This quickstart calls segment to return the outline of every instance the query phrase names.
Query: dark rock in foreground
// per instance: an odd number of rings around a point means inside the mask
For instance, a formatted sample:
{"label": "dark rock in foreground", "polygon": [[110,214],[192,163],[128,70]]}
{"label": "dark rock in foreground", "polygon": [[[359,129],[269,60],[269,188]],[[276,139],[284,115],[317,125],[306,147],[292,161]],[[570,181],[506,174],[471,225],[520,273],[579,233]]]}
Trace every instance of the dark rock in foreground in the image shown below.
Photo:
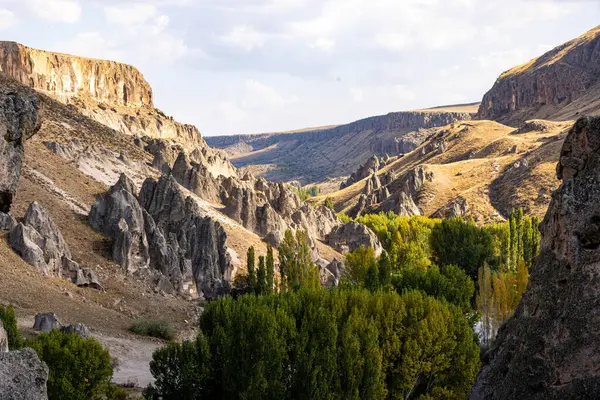
{"label": "dark rock in foreground", "polygon": [[48,400],[46,386],[48,378],[48,368],[44,362],[40,361],[35,351],[28,348],[19,351],[0,353],[0,399],[5,400]]}

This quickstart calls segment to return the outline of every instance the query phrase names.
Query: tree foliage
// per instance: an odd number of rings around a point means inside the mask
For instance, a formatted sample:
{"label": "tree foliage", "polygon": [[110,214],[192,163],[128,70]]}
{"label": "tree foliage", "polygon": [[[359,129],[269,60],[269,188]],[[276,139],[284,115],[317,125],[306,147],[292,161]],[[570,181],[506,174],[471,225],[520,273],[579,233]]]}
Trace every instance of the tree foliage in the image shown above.
{"label": "tree foliage", "polygon": [[33,348],[37,353],[40,359],[48,365],[49,375],[47,386],[49,400],[86,400],[96,398],[110,389],[110,380],[113,374],[109,352],[103,348],[99,342],[92,338],[84,339],[75,334],[67,334],[57,330],[46,333],[42,333],[34,339],[26,342],[24,346]]}
{"label": "tree foliage", "polygon": [[[479,351],[468,322],[459,308],[421,293],[370,292],[363,290],[302,290],[267,296],[242,296],[236,300],[225,298],[210,303],[201,317],[200,325],[202,333],[194,344],[172,346],[156,352],[153,358],[152,372],[156,379],[155,387],[151,388],[154,398],[287,399],[381,399],[394,398],[411,399],[444,392],[450,398],[466,398],[479,366]],[[198,371],[197,375],[186,373],[193,370]]]}
{"label": "tree foliage", "polygon": [[297,231],[295,235],[291,230],[286,230],[283,242],[278,249],[279,255],[279,264],[281,279],[281,290],[296,290],[301,287],[310,288],[316,288],[320,286],[320,280],[318,267],[313,264],[311,250],[308,235],[305,231]]}
{"label": "tree foliage", "polygon": [[7,334],[8,340],[8,346],[10,350],[15,350],[20,348],[22,344],[22,338],[17,326],[17,321],[14,309],[12,305],[8,305],[6,306],[0,305],[0,319]]}

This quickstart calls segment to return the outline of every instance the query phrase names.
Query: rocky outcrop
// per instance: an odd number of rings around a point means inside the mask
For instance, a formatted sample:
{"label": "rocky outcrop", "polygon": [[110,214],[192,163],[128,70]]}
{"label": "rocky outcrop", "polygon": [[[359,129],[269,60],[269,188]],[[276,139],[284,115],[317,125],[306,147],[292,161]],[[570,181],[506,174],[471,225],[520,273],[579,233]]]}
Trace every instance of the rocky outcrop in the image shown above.
{"label": "rocky outcrop", "polygon": [[186,277],[192,276],[196,284],[198,294],[206,298],[212,298],[229,291],[232,271],[231,261],[227,246],[227,235],[221,225],[213,219],[203,214],[195,200],[191,196],[185,197],[172,175],[164,175],[157,181],[147,178],[140,193],[140,203],[147,212],[149,225],[155,224],[152,241],[159,250],[153,262],[169,276],[173,276],[179,270],[175,284],[180,275],[184,285]]}
{"label": "rocky outcrop", "polygon": [[16,219],[9,214],[4,213],[0,211],[0,231],[9,231],[13,229],[17,224],[17,223]]}
{"label": "rocky outcrop", "polygon": [[0,353],[7,352],[9,351],[8,342],[8,335],[5,329],[4,328],[3,323],[0,319]]}
{"label": "rocky outcrop", "polygon": [[140,269],[148,268],[150,259],[148,242],[144,229],[144,218],[143,211],[134,195],[136,191],[133,182],[123,173],[117,183],[106,193],[99,196],[92,207],[89,216],[89,222],[92,227],[113,239],[112,258],[116,261],[129,273],[133,273]]}
{"label": "rocky outcrop", "polygon": [[172,169],[173,176],[181,185],[208,201],[216,202],[220,201],[220,186],[218,182],[206,166],[208,163],[200,163],[191,161],[189,157],[185,152],[181,152],[174,163]]}
{"label": "rocky outcrop", "polygon": [[94,286],[99,284],[93,272],[81,268],[72,258],[70,250],[59,229],[43,207],[38,202],[32,202],[29,207],[22,222],[17,225],[10,231],[8,239],[11,246],[16,253],[20,255],[23,260],[39,269],[44,275],[57,277],[80,283],[84,286]]}
{"label": "rocky outcrop", "polygon": [[345,182],[340,185],[340,189],[350,186],[355,183],[370,176],[372,176],[384,165],[377,155],[374,155],[370,158],[355,171]]}
{"label": "rocky outcrop", "polygon": [[364,225],[356,222],[349,222],[345,224],[334,228],[328,236],[328,244],[338,251],[344,254],[352,252],[361,247],[372,247],[375,251],[376,256],[379,256],[383,252],[383,247],[374,232]]}
{"label": "rocky outcrop", "polygon": [[[494,84],[490,91],[486,93],[481,103],[478,114],[479,119],[490,119],[509,124],[519,124],[531,118],[551,119],[561,109],[587,95],[588,91],[600,81],[600,27],[596,27],[582,36],[553,49],[536,59],[503,73]],[[571,115],[565,115],[568,120]]]}
{"label": "rocky outcrop", "polygon": [[557,168],[557,177],[563,181],[559,189],[554,192],[550,206],[540,227],[542,238],[540,255],[534,262],[526,292],[513,317],[500,328],[494,345],[485,356],[485,364],[477,377],[470,399],[594,399],[600,392],[600,374],[594,366],[600,363],[600,332],[597,328],[600,317],[600,283],[597,277],[600,260],[600,218],[597,213],[600,206],[600,118],[580,118],[573,127],[564,142]]}
{"label": "rocky outcrop", "polygon": [[0,353],[0,398],[4,400],[48,400],[47,393],[48,368],[44,362],[40,361],[35,351],[29,347],[19,351]]}
{"label": "rocky outcrop", "polygon": [[91,337],[91,333],[85,324],[79,323],[75,324],[73,324],[66,326],[65,326],[60,329],[63,333],[68,334],[72,334],[77,335],[84,339],[87,339]]}
{"label": "rocky outcrop", "polygon": [[22,161],[24,153],[24,141],[37,132],[41,124],[39,99],[36,95],[28,93],[17,93],[5,88],[0,90],[0,212],[8,214],[19,181]]}
{"label": "rocky outcrop", "polygon": [[0,42],[0,71],[26,85],[64,101],[83,93],[96,101],[125,106],[153,106],[152,89],[138,70],[131,66],[115,62],[74,56],[33,49],[14,42]]}
{"label": "rocky outcrop", "polygon": [[469,210],[469,203],[464,197],[460,196],[455,199],[440,209],[435,212],[432,216],[432,218],[440,218],[444,219],[456,217],[465,217]]}
{"label": "rocky outcrop", "polygon": [[[233,162],[238,167],[266,163],[278,165],[283,168],[274,168],[265,173],[266,178],[283,181],[300,180],[304,182],[315,182],[322,181],[329,177],[347,176],[355,171],[376,153],[380,155],[388,154],[394,156],[411,151],[423,142],[427,136],[427,129],[451,124],[458,121],[471,119],[472,115],[468,113],[427,110],[425,111],[397,112],[369,118],[330,128],[288,133],[280,133],[256,135],[243,135],[206,138],[207,143],[213,147],[223,149],[234,147],[237,151],[242,144],[259,153],[248,157],[237,154]],[[322,150],[327,149],[326,155]]]}

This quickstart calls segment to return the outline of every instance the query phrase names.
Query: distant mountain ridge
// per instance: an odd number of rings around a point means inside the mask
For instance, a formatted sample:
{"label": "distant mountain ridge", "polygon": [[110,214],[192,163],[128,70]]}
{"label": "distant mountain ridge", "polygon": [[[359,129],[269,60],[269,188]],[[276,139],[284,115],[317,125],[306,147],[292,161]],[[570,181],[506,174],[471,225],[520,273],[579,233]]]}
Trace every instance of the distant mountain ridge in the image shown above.
{"label": "distant mountain ridge", "polygon": [[299,180],[304,183],[321,181],[325,179],[347,176],[374,154],[393,156],[410,152],[420,145],[425,139],[424,130],[434,127],[444,126],[459,121],[472,119],[474,115],[471,104],[463,111],[455,106],[455,111],[447,111],[443,109],[397,112],[365,118],[351,123],[323,129],[296,131],[297,132],[205,137],[207,142],[211,147],[227,150],[235,166],[266,165],[270,166],[264,176],[269,179],[282,181]]}

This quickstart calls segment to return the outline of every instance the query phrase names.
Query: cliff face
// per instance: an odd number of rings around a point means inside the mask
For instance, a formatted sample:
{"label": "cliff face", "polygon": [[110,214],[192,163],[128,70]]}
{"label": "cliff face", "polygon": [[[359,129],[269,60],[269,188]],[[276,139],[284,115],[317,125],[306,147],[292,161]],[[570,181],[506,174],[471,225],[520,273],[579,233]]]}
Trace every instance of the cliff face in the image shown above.
{"label": "cliff face", "polygon": [[331,128],[297,132],[254,135],[243,135],[206,138],[207,143],[212,147],[230,150],[235,153],[244,148],[253,150],[242,154],[232,155],[232,162],[238,166],[245,166],[274,163],[277,166],[265,175],[269,179],[286,181],[298,179],[304,182],[314,182],[323,180],[328,177],[337,177],[349,175],[375,153],[381,155],[397,155],[412,151],[426,139],[426,129],[448,125],[458,121],[469,120],[474,116],[467,112],[427,111],[392,112],[386,115],[370,117],[352,123]]}
{"label": "cliff face", "polygon": [[470,399],[594,399],[600,394],[600,373],[596,367],[600,361],[600,331],[597,326],[600,319],[600,282],[597,277],[600,263],[600,218],[597,213],[600,206],[600,154],[600,118],[586,118],[579,119],[565,139],[557,169],[557,177],[563,181],[562,186],[553,194],[550,206],[540,228],[542,236],[541,253],[532,268],[528,288],[513,318],[500,328],[495,344],[486,355],[487,362],[476,380]]}
{"label": "cliff face", "polygon": [[[576,118],[577,112],[589,105],[590,101],[585,101],[576,106],[569,106],[588,96],[591,89],[597,94],[591,100],[597,99],[598,89],[597,85],[600,81],[600,26],[577,38],[553,49],[540,57],[506,72],[500,76],[490,91],[484,97],[479,108],[478,119],[491,119],[514,125],[533,118],[567,120]],[[592,110],[586,108],[585,112],[595,114],[600,108],[596,104]]]}
{"label": "cliff face", "polygon": [[115,62],[78,57],[33,49],[13,42],[0,42],[0,71],[10,76],[24,84],[57,98],[64,102],[70,98],[84,93],[96,101],[125,106],[153,106],[152,89],[138,70],[131,66]]}

